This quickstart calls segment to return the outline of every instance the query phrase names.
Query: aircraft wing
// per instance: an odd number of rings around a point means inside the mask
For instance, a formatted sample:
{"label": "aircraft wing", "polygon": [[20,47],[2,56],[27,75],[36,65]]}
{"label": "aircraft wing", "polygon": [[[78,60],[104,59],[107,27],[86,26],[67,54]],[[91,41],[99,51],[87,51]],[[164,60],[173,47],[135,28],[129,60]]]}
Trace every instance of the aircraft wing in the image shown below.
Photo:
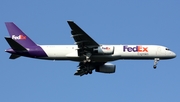
{"label": "aircraft wing", "polygon": [[100,45],[96,42],[85,32],[76,24],[72,21],[67,21],[72,31],[71,32],[73,39],[74,37],[75,42],[78,46],[79,49],[85,49],[97,47]]}
{"label": "aircraft wing", "polygon": [[[78,45],[78,55],[80,56],[84,55],[82,56],[88,57],[86,56],[91,57],[87,55],[87,53],[91,53],[92,55],[93,48],[96,48],[100,46],[96,41],[95,41],[85,32],[76,24],[72,21],[67,21],[71,29],[71,32],[73,39],[74,37],[75,43],[76,44]],[[78,67],[79,67],[75,73],[74,75],[77,75],[82,76],[87,74],[91,74],[94,69],[96,69],[96,67],[100,67],[99,66],[104,64],[106,62],[80,62]]]}

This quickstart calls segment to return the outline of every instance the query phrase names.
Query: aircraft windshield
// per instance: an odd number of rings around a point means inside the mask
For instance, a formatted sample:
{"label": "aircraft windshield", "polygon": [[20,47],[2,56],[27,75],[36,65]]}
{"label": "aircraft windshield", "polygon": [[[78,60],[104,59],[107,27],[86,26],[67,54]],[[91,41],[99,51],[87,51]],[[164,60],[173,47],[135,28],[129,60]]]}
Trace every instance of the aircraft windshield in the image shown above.
{"label": "aircraft windshield", "polygon": [[169,47],[168,49],[167,47],[166,50],[170,51]]}

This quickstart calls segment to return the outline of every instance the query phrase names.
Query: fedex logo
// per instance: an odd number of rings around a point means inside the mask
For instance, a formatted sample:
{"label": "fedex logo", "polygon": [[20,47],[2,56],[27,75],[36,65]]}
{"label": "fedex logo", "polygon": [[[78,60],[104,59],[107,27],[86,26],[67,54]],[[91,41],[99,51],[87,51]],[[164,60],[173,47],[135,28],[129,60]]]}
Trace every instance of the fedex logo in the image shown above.
{"label": "fedex logo", "polygon": [[26,36],[22,35],[17,35],[19,36],[13,35],[12,34],[12,39],[17,40],[22,40],[26,39]]}
{"label": "fedex logo", "polygon": [[148,47],[137,46],[133,47],[123,46],[123,51],[126,52],[126,51],[131,52],[148,52]]}
{"label": "fedex logo", "polygon": [[110,48],[108,47],[102,47],[102,49],[106,50],[110,50]]}

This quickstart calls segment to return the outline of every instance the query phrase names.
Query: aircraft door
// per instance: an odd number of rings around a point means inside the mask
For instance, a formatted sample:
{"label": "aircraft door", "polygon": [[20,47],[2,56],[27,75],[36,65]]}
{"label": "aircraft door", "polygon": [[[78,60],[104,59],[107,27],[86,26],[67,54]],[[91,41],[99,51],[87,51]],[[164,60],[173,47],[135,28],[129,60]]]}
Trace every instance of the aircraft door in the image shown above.
{"label": "aircraft door", "polygon": [[163,51],[162,47],[158,47],[157,49],[157,53],[155,54],[160,55],[164,55],[165,53]]}

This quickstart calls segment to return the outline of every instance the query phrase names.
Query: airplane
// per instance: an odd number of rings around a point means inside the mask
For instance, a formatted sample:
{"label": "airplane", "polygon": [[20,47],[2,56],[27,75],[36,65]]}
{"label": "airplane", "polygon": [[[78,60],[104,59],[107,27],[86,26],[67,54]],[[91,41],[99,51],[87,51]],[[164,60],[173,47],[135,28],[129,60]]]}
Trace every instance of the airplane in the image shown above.
{"label": "airplane", "polygon": [[9,58],[10,59],[16,59],[22,56],[31,58],[49,60],[67,60],[79,62],[78,68],[74,75],[83,76],[83,75],[92,74],[93,70],[97,72],[106,73],[115,73],[116,67],[116,65],[108,62],[119,60],[154,60],[154,66],[153,64],[154,69],[156,69],[158,61],[161,60],[171,59],[176,57],[176,54],[168,48],[164,46],[156,45],[102,45],[98,43],[94,40],[73,21],[67,21],[71,29],[72,38],[74,38],[75,44],[73,45],[39,45],[34,42],[21,30],[12,22],[5,22],[5,24],[9,33],[10,37],[5,37],[6,41],[7,41],[11,48],[10,48],[4,51],[11,54]]}

